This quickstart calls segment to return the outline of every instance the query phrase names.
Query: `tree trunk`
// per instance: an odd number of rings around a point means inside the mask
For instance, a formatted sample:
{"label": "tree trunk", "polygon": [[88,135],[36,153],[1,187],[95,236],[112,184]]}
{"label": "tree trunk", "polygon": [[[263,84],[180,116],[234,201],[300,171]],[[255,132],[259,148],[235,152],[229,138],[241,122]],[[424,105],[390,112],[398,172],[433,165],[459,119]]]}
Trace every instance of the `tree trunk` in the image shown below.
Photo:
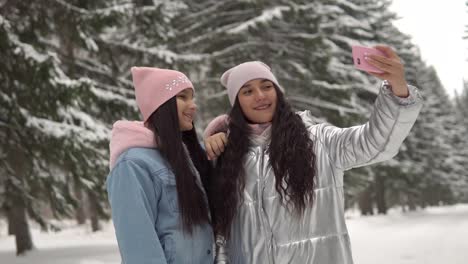
{"label": "tree trunk", "polygon": [[371,192],[371,188],[368,187],[359,195],[358,204],[362,215],[373,215],[373,210]]}
{"label": "tree trunk", "polygon": [[407,212],[406,205],[402,204],[401,207],[402,212],[405,213]]}
{"label": "tree trunk", "polygon": [[76,209],[75,216],[76,220],[79,225],[81,225],[85,224],[86,220],[86,215],[85,204],[86,204],[83,193],[83,192],[80,186],[75,182],[74,188],[76,199],[77,197],[78,204],[78,208]]}
{"label": "tree trunk", "polygon": [[407,195],[400,192],[398,194],[398,200],[401,207],[403,213],[405,213],[407,210],[406,206],[407,204]]}
{"label": "tree trunk", "polygon": [[387,206],[385,196],[385,178],[382,176],[375,176],[375,183],[376,199],[376,203],[378,211],[378,214],[386,214],[388,209]]}
{"label": "tree trunk", "polygon": [[416,209],[416,205],[414,196],[412,194],[408,194],[408,207],[409,211],[415,211]]}
{"label": "tree trunk", "polygon": [[90,191],[89,193],[88,191],[88,197],[90,208],[90,215],[92,231],[95,232],[102,230],[102,227],[99,221],[98,201],[96,195]]}
{"label": "tree trunk", "polygon": [[8,231],[8,235],[15,235],[15,223],[13,219],[13,212],[10,207],[8,210],[7,208],[7,213]]}
{"label": "tree trunk", "polygon": [[32,238],[30,231],[30,229],[27,218],[27,214],[25,202],[20,198],[14,198],[11,209],[12,213],[12,219],[11,219],[14,224],[14,232],[16,239],[16,243],[17,255],[21,255],[33,249],[33,245]]}
{"label": "tree trunk", "polygon": [[[18,190],[12,187],[7,184],[6,189],[6,196],[9,202],[11,216],[10,214],[9,222],[13,224],[12,230],[15,236],[16,242],[16,247],[17,255],[22,255],[33,249],[33,245],[32,238],[28,221],[26,195],[23,190]],[[7,151],[7,158],[11,160],[12,168],[16,175],[16,180],[24,184],[24,177],[28,174],[29,168],[28,157],[22,149],[14,148]]]}

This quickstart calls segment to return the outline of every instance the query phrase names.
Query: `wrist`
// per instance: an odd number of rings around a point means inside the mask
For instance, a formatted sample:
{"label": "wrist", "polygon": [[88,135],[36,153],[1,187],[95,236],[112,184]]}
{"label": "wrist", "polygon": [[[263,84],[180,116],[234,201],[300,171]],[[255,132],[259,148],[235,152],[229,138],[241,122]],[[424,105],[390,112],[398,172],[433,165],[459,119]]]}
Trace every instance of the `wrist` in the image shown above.
{"label": "wrist", "polygon": [[390,83],[390,88],[393,94],[396,96],[400,97],[405,98],[409,96],[409,92],[408,85],[406,82],[401,82],[403,83]]}

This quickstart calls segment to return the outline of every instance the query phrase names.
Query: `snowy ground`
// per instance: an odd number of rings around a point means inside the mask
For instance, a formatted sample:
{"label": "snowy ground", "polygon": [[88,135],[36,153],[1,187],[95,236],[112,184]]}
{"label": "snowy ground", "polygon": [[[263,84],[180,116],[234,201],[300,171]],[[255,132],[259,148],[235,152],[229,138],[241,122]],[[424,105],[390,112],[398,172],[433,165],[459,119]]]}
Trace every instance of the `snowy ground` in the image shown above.
{"label": "snowy ground", "polygon": [[353,255],[356,264],[369,264],[373,263],[386,264],[464,264],[468,263],[468,205],[458,205],[446,207],[432,208],[422,211],[403,214],[395,211],[386,216],[358,217],[347,221],[353,247]]}
{"label": "snowy ground", "polygon": [[[403,214],[397,211],[392,211],[386,216],[361,217],[349,213],[347,221],[353,247],[355,264],[466,264],[468,259],[468,205],[456,205],[454,206],[429,208],[424,211]],[[16,257],[14,253],[14,239],[5,235],[5,225],[0,223],[0,264],[7,264],[105,264],[120,264],[120,259],[113,232],[112,225],[108,224],[103,232],[92,234],[87,228],[79,227],[69,227],[58,233],[42,233],[35,229],[33,231],[34,240],[37,250],[24,257]]]}

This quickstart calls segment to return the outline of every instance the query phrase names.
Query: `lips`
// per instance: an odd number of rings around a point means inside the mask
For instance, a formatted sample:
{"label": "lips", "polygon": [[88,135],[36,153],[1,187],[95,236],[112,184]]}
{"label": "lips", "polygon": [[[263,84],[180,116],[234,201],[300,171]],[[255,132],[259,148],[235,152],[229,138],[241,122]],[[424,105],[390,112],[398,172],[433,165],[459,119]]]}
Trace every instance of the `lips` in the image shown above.
{"label": "lips", "polygon": [[193,121],[193,114],[185,113],[182,114],[191,121],[192,119]]}
{"label": "lips", "polygon": [[256,107],[254,107],[254,110],[264,110],[268,109],[271,105],[272,104],[264,104]]}

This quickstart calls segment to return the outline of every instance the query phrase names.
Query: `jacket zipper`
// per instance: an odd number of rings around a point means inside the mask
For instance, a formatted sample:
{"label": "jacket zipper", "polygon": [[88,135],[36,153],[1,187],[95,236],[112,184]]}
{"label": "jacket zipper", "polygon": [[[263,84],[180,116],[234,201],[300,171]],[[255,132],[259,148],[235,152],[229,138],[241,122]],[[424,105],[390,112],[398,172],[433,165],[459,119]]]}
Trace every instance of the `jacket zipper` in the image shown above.
{"label": "jacket zipper", "polygon": [[269,221],[267,219],[267,215],[264,206],[264,195],[266,184],[265,185],[266,179],[266,175],[264,175],[264,159],[265,155],[263,146],[260,146],[260,156],[259,177],[260,177],[259,181],[260,185],[259,188],[259,192],[258,192],[260,197],[258,197],[260,211],[259,214],[263,227],[264,232],[266,236],[266,243],[268,258],[270,264],[274,264],[273,252],[272,243],[272,234],[271,229],[269,225]]}

